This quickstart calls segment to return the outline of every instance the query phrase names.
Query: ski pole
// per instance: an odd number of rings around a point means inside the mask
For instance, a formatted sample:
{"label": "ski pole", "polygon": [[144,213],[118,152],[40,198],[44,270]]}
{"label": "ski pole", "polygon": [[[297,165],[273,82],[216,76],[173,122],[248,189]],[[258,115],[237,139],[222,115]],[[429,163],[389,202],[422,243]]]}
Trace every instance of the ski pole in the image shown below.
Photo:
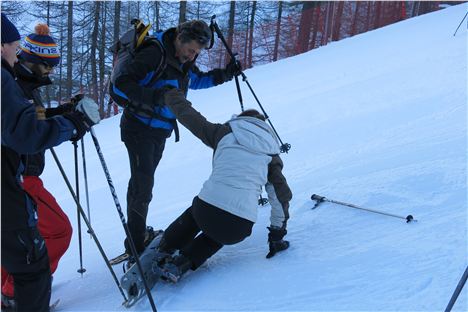
{"label": "ski pole", "polygon": [[468,265],[454,292],[445,310],[445,312],[450,312],[455,303],[465,284],[468,278]]}
{"label": "ski pole", "polygon": [[72,196],[85,223],[88,228],[90,233],[94,240],[107,266],[110,271],[113,278],[116,283],[118,288],[124,299],[124,303],[128,301],[124,292],[120,284],[114,271],[111,266],[107,257],[88,219],[85,214],[83,209],[80,204],[76,195],[74,192],[72,187],[60,162],[53,148],[50,148],[50,150],[59,170],[60,171],[65,182]]}
{"label": "ski pole", "polygon": [[141,265],[136,248],[129,230],[128,225],[125,218],[120,205],[114,186],[101,149],[97,138],[93,128],[91,128],[90,131],[96,150],[101,162],[102,167],[106,176],[107,181],[116,207],[121,221],[127,237],[127,240],[130,246],[131,252],[136,262],[137,267],[143,282],[147,296],[153,311],[157,312],[155,304]]}
{"label": "ski pole", "polygon": [[[268,115],[264,109],[253,89],[248,81],[247,77],[241,69],[239,75],[242,75],[242,80],[246,83],[249,89],[254,97],[266,119],[270,125],[276,136],[280,142],[281,145],[280,148],[281,153],[288,153],[291,147],[290,143],[283,143],[280,137],[275,128],[270,120]],[[237,62],[235,55],[227,43],[216,21],[216,15],[211,16],[211,23],[210,28],[214,29],[218,37],[222,42],[231,58],[231,61]],[[240,88],[238,83],[237,74],[236,77],[236,84],[238,93],[240,100],[242,100],[240,93]],[[241,109],[243,110],[243,104],[241,101]]]}
{"label": "ski pole", "polygon": [[78,165],[78,156],[77,152],[78,150],[78,146],[76,141],[73,141],[74,150],[75,170],[75,183],[76,187],[77,207],[77,222],[78,230],[79,250],[79,254],[80,268],[76,271],[82,275],[83,277],[83,273],[87,271],[85,270],[87,269],[83,268],[82,245],[81,224],[81,223],[79,207],[80,203],[79,190],[79,186]]}
{"label": "ski pole", "polygon": [[466,18],[468,14],[468,12],[467,12],[457,28],[453,36],[455,36],[458,30],[462,24],[463,22]]}
{"label": "ski pole", "polygon": [[89,220],[90,224],[91,222],[90,207],[89,202],[89,198],[88,181],[87,174],[86,157],[85,153],[84,136],[81,140],[82,158],[83,166],[83,170],[85,186],[85,190],[87,209],[87,216]]}
{"label": "ski pole", "polygon": [[328,202],[353,208],[371,212],[397,218],[404,219],[408,223],[412,222],[412,221],[416,222],[417,220],[412,217],[414,216],[410,215],[406,216],[406,217],[388,213],[370,209],[365,208],[355,205],[347,203],[329,199],[325,197],[317,195],[318,194],[313,194],[311,197],[312,200],[316,201],[315,205],[311,208],[314,209],[318,207],[322,202]]}

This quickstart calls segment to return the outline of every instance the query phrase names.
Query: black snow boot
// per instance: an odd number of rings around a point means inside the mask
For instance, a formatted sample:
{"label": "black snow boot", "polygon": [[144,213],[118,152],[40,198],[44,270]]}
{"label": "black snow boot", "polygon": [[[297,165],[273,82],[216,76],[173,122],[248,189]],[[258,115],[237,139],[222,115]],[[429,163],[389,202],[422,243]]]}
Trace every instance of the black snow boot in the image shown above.
{"label": "black snow boot", "polygon": [[179,255],[174,258],[171,262],[168,262],[162,265],[161,270],[161,275],[163,279],[168,280],[174,283],[178,282],[182,275],[186,273],[192,266],[192,261],[180,253]]}

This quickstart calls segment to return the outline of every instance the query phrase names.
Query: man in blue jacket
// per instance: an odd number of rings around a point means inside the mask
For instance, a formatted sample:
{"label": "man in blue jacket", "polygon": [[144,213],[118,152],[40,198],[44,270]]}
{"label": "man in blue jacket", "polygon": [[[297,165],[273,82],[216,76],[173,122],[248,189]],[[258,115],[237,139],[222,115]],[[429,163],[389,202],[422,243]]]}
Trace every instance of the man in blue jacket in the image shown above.
{"label": "man in blue jacket", "polygon": [[14,278],[15,299],[17,311],[49,311],[51,284],[51,277],[48,256],[44,241],[37,229],[37,216],[35,203],[22,188],[22,172],[24,167],[21,160],[21,155],[36,153],[60,144],[67,140],[78,140],[95,124],[100,120],[97,104],[88,99],[79,102],[73,112],[45,120],[38,120],[34,106],[25,98],[22,91],[15,81],[13,66],[17,62],[16,51],[19,45],[20,36],[16,28],[2,12],[1,17],[1,55],[2,59],[1,72],[1,185],[2,192],[1,201],[1,263]]}
{"label": "man in blue jacket", "polygon": [[[212,87],[231,80],[240,70],[239,62],[232,62],[224,69],[214,69],[208,72],[203,72],[199,70],[195,63],[200,52],[209,45],[212,35],[210,28],[203,20],[191,20],[169,29],[156,35],[157,40],[149,40],[143,43],[135,52],[133,59],[128,64],[116,66],[112,75],[110,87],[110,94],[114,101],[125,108],[121,121],[121,139],[125,144],[129,155],[131,175],[128,185],[127,198],[127,210],[128,226],[138,254],[142,252],[153,237],[152,229],[146,227],[146,221],[149,205],[152,199],[152,191],[154,183],[154,174],[164,150],[166,140],[174,130],[177,142],[178,138],[178,131],[175,116],[165,104],[163,95],[166,87],[171,86],[181,89],[186,96],[188,89],[200,89]],[[125,242],[126,254],[130,255],[130,249],[126,240]]]}

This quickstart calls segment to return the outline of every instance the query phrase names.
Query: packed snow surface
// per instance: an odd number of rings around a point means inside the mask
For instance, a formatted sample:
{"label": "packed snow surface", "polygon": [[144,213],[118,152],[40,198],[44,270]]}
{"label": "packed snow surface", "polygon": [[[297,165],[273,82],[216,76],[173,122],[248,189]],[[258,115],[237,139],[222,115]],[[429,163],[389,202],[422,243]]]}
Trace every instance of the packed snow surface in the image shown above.
{"label": "packed snow surface", "polygon": [[[253,88],[283,141],[291,144],[291,152],[282,155],[285,175],[293,192],[287,238],[291,243],[290,249],[267,260],[267,227],[269,223],[269,206],[259,207],[259,219],[250,238],[236,245],[224,247],[195,272],[190,272],[177,284],[159,283],[151,290],[159,311],[443,311],[467,264],[467,30],[464,23],[455,37],[454,32],[467,10],[467,5],[463,4],[401,22],[325,46],[300,55],[245,71]],[[74,228],[72,243],[54,275],[52,301],[60,298],[59,311],[125,311],[122,297],[94,242],[82,224],[84,274],[80,277],[76,207],[51,155],[47,153],[47,165],[43,178],[46,186],[55,196],[70,218]],[[157,229],[164,229],[188,207],[210,173],[212,152],[181,126],[181,141],[174,144],[174,137],[168,139],[163,158],[156,172],[148,223]],[[92,140],[88,134],[85,144],[92,226],[109,258],[123,252],[124,231]],[[120,138],[119,115],[99,123],[95,129],[124,213],[129,172],[128,155]],[[218,87],[189,93],[189,101],[211,121],[224,122],[240,110],[234,81]],[[315,193],[333,199],[401,216],[413,215],[417,222],[407,224],[404,220],[324,202],[314,211],[311,195]],[[74,161],[72,144],[64,143],[56,150],[74,186]],[[468,291],[465,287],[453,310],[468,311]],[[242,83],[245,107],[259,108],[246,86]],[[131,311],[151,310],[149,301],[144,297]],[[80,168],[80,196],[86,210],[83,173]],[[115,268],[118,278],[123,274],[120,265]]]}

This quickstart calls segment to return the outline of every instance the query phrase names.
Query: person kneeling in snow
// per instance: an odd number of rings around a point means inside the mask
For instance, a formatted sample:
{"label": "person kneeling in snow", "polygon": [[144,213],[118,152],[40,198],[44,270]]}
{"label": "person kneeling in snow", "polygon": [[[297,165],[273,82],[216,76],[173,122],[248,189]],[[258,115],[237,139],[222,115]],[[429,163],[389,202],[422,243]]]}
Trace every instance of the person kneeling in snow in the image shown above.
{"label": "person kneeling in snow", "polygon": [[165,231],[159,249],[161,253],[171,254],[178,250],[179,254],[173,258],[169,257],[169,262],[159,264],[163,277],[175,282],[190,269],[195,270],[225,245],[232,245],[240,242],[250,235],[257,216],[257,204],[263,186],[265,186],[271,206],[271,224],[268,237],[270,251],[266,258],[272,257],[276,252],[289,248],[289,242],[283,239],[287,232],[286,226],[289,215],[288,211],[292,193],[282,172],[283,164],[279,154],[279,145],[271,128],[265,121],[265,117],[256,110],[247,110],[223,124],[212,123],[193,108],[182,92],[176,89],[171,89],[165,93],[165,102],[175,114],[178,121],[182,124],[204,143],[214,149],[212,171],[210,177],[204,184],[199,194],[193,200],[192,205],[173,222]]}

